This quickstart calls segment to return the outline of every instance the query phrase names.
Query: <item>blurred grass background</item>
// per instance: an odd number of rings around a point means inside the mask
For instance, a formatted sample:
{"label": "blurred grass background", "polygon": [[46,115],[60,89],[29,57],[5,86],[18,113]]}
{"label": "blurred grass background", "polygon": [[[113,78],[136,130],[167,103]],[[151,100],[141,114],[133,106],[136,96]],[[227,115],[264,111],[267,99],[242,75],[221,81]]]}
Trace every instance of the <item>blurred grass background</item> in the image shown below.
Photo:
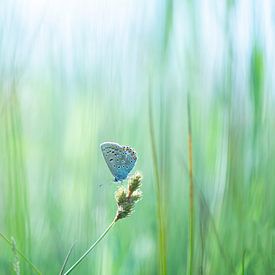
{"label": "blurred grass background", "polygon": [[[0,232],[9,238],[13,237],[17,248],[45,274],[57,274],[70,247],[76,240],[76,245],[69,261],[70,266],[102,232],[114,217],[116,208],[113,196],[116,187],[101,155],[99,144],[105,141],[113,141],[132,146],[138,153],[139,158],[136,168],[144,174],[143,190],[144,197],[131,217],[118,223],[83,264],[76,270],[77,274],[275,274],[275,136],[274,80],[275,68],[274,3],[270,0],[185,1],[171,0],[147,1],[84,1],[62,1],[2,0],[0,7]],[[16,255],[6,241],[0,238],[0,274],[12,274]],[[188,120],[192,126],[193,226],[190,227],[189,177]],[[21,274],[35,274],[28,264],[19,256]],[[190,114],[188,118],[187,99],[189,93]],[[190,229],[194,238],[190,243]]]}

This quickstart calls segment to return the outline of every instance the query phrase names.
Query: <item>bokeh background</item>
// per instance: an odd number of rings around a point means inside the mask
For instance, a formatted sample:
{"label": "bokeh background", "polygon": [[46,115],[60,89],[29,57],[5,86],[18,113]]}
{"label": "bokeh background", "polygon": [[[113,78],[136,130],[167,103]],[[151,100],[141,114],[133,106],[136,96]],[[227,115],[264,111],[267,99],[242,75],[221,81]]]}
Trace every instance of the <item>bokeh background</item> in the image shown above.
{"label": "bokeh background", "polygon": [[[0,274],[13,274],[20,269],[21,274],[37,274],[27,262],[15,252],[15,246],[44,274],[57,274],[71,245],[76,242],[68,264],[72,264],[112,221],[116,211],[114,196],[116,186],[101,154],[99,146],[101,142],[112,141],[131,146],[137,151],[139,158],[135,169],[143,173],[143,200],[139,202],[133,215],[127,219],[119,221],[106,237],[74,273],[81,274],[275,274],[275,95],[274,88],[275,64],[275,3],[271,0],[180,1],[176,0],[106,0],[102,1],[74,0],[45,1],[23,0],[1,0],[0,5],[0,231]],[[4,236],[13,241],[13,250]]]}

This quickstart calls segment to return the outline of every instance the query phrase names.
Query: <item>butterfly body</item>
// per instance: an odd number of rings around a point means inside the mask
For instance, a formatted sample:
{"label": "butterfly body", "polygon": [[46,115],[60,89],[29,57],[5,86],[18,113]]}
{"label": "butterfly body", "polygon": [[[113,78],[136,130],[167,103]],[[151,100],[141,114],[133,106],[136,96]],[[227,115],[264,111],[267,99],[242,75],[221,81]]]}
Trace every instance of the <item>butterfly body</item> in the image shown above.
{"label": "butterfly body", "polygon": [[119,144],[112,142],[105,142],[100,145],[100,146],[105,160],[109,168],[115,179],[114,180],[115,182],[122,181],[127,178],[128,175],[135,165],[137,158],[136,152],[130,147],[128,146],[119,145]]}

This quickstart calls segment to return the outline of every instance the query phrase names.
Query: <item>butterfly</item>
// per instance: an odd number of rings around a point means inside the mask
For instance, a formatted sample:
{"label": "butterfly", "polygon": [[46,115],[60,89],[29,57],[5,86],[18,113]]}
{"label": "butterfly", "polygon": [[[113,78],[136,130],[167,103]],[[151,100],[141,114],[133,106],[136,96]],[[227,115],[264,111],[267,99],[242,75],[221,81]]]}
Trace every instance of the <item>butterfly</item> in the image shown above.
{"label": "butterfly", "polygon": [[128,175],[135,165],[136,161],[137,161],[137,157],[136,153],[131,147],[127,146],[120,145],[116,143],[112,142],[105,142],[100,145],[100,146],[105,160],[111,172],[115,178],[114,181],[116,182],[121,181],[127,178]]}

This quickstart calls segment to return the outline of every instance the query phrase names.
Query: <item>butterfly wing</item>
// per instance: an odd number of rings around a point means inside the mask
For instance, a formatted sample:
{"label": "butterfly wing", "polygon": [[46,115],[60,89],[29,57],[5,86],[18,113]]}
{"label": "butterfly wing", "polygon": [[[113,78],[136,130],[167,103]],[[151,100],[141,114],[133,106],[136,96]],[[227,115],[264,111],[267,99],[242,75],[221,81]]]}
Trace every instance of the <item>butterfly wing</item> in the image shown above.
{"label": "butterfly wing", "polygon": [[135,165],[137,158],[135,151],[131,148],[127,146],[122,146],[116,143],[110,142],[105,142],[101,144],[101,149],[105,160],[111,172],[115,178],[115,181],[120,181],[126,179],[128,175]]}
{"label": "butterfly wing", "polygon": [[122,147],[119,144],[111,142],[105,142],[100,145],[102,152],[104,158],[111,172],[115,178],[116,178],[118,171],[118,166],[117,164],[119,160],[119,156],[121,151],[122,151]]}
{"label": "butterfly wing", "polygon": [[126,178],[130,172],[134,167],[137,160],[137,156],[135,151],[131,148],[128,146],[123,146],[124,154],[122,169],[124,169],[127,174]]}

